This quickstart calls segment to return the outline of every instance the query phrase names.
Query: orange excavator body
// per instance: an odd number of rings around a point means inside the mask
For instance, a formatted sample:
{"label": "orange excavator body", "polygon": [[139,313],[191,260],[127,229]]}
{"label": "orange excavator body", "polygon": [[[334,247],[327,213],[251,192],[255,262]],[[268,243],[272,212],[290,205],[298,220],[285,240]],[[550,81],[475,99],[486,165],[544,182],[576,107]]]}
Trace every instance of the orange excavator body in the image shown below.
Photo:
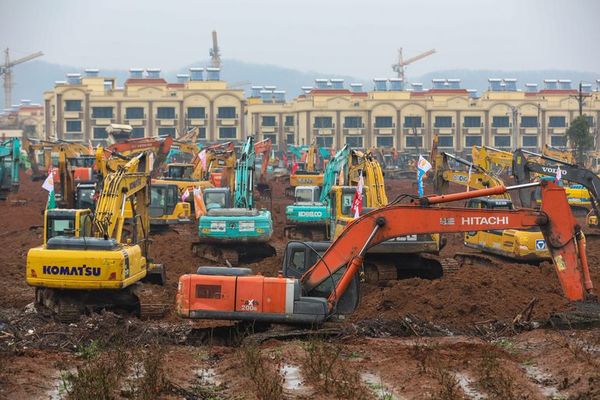
{"label": "orange excavator body", "polygon": [[[299,279],[283,277],[267,277],[251,274],[245,269],[212,268],[210,272],[180,276],[177,298],[177,310],[179,315],[185,318],[204,318],[242,320],[256,320],[289,323],[320,323],[335,313],[336,305],[358,273],[367,249],[386,240],[409,234],[443,233],[501,229],[525,229],[536,226],[541,228],[554,261],[556,272],[565,296],[572,301],[580,301],[594,296],[585,253],[585,239],[571,211],[563,188],[550,182],[543,182],[542,187],[542,207],[540,211],[530,209],[510,210],[477,209],[434,206],[437,204],[504,193],[508,190],[504,186],[467,192],[421,198],[410,204],[392,204],[372,211],[350,222],[342,233],[330,246],[319,260]],[[331,285],[325,296],[323,289],[327,284]]]}

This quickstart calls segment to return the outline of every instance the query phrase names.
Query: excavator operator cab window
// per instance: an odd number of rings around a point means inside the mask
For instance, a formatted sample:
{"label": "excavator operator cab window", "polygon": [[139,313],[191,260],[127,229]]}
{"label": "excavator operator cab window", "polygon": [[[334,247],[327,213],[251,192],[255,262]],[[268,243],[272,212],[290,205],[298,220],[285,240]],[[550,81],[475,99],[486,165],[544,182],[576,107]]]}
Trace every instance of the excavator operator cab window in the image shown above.
{"label": "excavator operator cab window", "polygon": [[95,187],[77,187],[77,196],[76,209],[84,209],[88,208],[94,211],[95,207],[95,203],[94,199],[95,193]]}
{"label": "excavator operator cab window", "polygon": [[316,192],[314,188],[296,188],[296,202],[300,203],[303,202],[312,202],[316,201],[314,194]]}
{"label": "excavator operator cab window", "polygon": [[172,166],[172,165],[168,167],[168,175],[170,178],[177,179],[183,178],[183,166]]}
{"label": "excavator operator cab window", "polygon": [[214,192],[206,191],[204,194],[204,199],[207,209],[223,208],[227,208],[227,194],[224,192]]}
{"label": "excavator operator cab window", "polygon": [[46,232],[46,241],[51,238],[58,236],[68,236],[72,237],[75,236],[75,213],[65,215],[49,216],[47,217]]}

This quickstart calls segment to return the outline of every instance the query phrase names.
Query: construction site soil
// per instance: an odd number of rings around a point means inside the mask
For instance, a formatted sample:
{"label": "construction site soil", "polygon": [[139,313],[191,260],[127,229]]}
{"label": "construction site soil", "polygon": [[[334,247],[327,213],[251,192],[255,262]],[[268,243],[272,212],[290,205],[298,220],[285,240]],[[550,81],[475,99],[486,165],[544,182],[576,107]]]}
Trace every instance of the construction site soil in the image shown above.
{"label": "construction site soil", "polygon": [[[164,350],[165,374],[169,384],[156,398],[384,398],[391,399],[450,398],[600,398],[600,375],[598,365],[600,350],[600,331],[594,327],[584,330],[544,329],[522,332],[537,327],[549,327],[552,315],[574,309],[564,298],[552,264],[533,265],[506,261],[493,265],[472,263],[436,280],[413,278],[376,285],[363,283],[360,306],[347,322],[334,324],[333,336],[320,351],[339,361],[331,370],[344,372],[349,365],[361,373],[353,390],[350,381],[344,383],[354,395],[343,395],[345,388],[329,389],[310,380],[306,357],[316,357],[309,349],[317,345],[314,338],[289,341],[271,339],[258,344],[258,358],[268,360],[269,367],[253,364],[256,369],[280,368],[283,393],[270,397],[261,392],[254,373],[241,375],[255,345],[231,346],[236,340],[218,340],[219,330],[211,330],[208,335],[201,329],[219,326],[231,326],[231,322],[209,321],[183,321],[175,315],[173,304],[179,276],[214,263],[192,256],[191,245],[197,234],[193,224],[152,235],[151,257],[167,266],[167,285],[161,289],[155,288],[171,305],[166,316],[158,321],[140,321],[131,316],[108,313],[84,317],[78,324],[64,325],[32,309],[34,290],[24,282],[27,250],[42,243],[43,210],[48,196],[39,183],[22,175],[20,190],[0,205],[0,253],[2,277],[0,281],[0,371],[0,398],[79,398],[66,388],[56,389],[62,383],[61,373],[87,364],[80,351],[93,342],[103,343],[101,355],[111,354],[117,342],[126,344],[128,353],[157,340]],[[271,200],[259,200],[257,206],[272,209],[274,232],[270,243],[277,249],[277,256],[245,265],[260,273],[273,276],[280,270],[286,241],[283,235],[286,205],[292,201],[283,195],[287,182],[273,180]],[[593,282],[600,282],[600,238],[589,235],[588,254]],[[410,181],[385,180],[389,200],[405,193],[416,194],[416,184]],[[450,234],[439,258],[449,258],[465,250],[461,234]],[[539,323],[515,324],[515,318],[535,299],[531,320]],[[488,382],[481,375],[482,368],[490,368],[499,381]],[[292,387],[285,384],[293,374],[301,376]],[[113,391],[114,398],[129,397],[122,391]],[[454,397],[443,397],[443,390],[454,392]],[[392,336],[415,336],[419,339],[396,338]]]}

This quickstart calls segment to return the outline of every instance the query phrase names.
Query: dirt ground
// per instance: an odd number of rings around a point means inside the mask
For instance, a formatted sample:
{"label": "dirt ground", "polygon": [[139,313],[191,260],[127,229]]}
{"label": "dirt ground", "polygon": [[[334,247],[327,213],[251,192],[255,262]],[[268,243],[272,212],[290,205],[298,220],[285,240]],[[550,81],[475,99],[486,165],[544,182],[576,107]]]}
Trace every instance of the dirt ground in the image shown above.
{"label": "dirt ground", "polygon": [[[23,281],[28,249],[42,243],[42,212],[48,196],[39,182],[32,182],[23,175],[19,192],[0,204],[0,256],[3,261],[0,288],[0,399],[51,399],[84,397],[73,393],[72,374],[84,375],[86,367],[98,375],[103,359],[115,366],[121,354],[127,361],[113,382],[113,398],[222,399],[286,398],[457,399],[600,399],[600,329],[596,327],[551,327],[551,316],[574,309],[563,297],[552,264],[531,265],[507,262],[495,266],[472,264],[436,281],[414,278],[377,285],[363,284],[359,309],[347,322],[328,325],[322,334],[290,340],[245,341],[240,345],[240,328],[217,321],[183,321],[174,314],[173,306],[161,321],[140,321],[130,316],[107,313],[83,317],[79,324],[60,324],[32,309],[34,291]],[[196,236],[195,226],[189,225],[152,236],[151,257],[166,265],[168,282],[164,294],[173,304],[178,277],[210,262],[192,256],[190,247]],[[284,183],[273,182],[273,201],[259,201],[259,206],[272,209],[275,229],[271,243],[278,251],[278,255],[247,266],[266,275],[275,275],[281,267],[286,204],[291,202],[283,196]],[[153,371],[150,354],[156,353],[162,376],[154,393],[140,393],[135,383]],[[588,237],[588,255],[594,283],[600,284],[600,238]],[[413,181],[386,180],[389,200],[402,193],[417,194]],[[446,236],[448,243],[440,256],[446,258],[465,250],[460,233]],[[535,298],[531,325],[513,325],[513,320]]]}

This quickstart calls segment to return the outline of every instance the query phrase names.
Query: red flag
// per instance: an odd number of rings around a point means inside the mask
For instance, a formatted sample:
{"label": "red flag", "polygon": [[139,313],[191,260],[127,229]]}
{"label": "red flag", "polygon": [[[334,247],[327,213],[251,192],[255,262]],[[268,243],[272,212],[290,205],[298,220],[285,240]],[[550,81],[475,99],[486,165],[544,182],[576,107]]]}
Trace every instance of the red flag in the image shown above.
{"label": "red flag", "polygon": [[351,209],[354,211],[354,218],[358,218],[359,217],[362,210],[363,197],[362,194],[363,189],[364,185],[364,181],[362,175],[361,175],[359,179],[359,180],[353,200]]}
{"label": "red flag", "polygon": [[285,166],[287,168],[289,164],[288,162],[288,158],[285,152],[282,154],[282,158]]}
{"label": "red flag", "polygon": [[298,169],[298,164],[299,163],[295,162],[294,163],[292,166],[291,170],[291,174],[294,175]]}

